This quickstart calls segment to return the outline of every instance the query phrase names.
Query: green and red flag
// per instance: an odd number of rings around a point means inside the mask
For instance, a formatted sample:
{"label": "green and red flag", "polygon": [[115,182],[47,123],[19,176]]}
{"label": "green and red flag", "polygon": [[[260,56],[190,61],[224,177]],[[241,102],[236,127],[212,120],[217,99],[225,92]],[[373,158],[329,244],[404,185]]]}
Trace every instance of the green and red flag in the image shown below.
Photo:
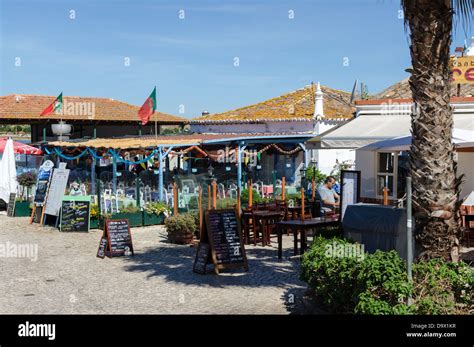
{"label": "green and red flag", "polygon": [[155,111],[157,102],[156,101],[156,86],[150,95],[146,100],[138,112],[138,115],[141,120],[143,125],[147,124],[151,116]]}
{"label": "green and red flag", "polygon": [[41,116],[48,115],[54,113],[61,113],[63,105],[63,100],[62,95],[63,93],[61,92],[59,96],[47,107],[46,107],[40,115]]}

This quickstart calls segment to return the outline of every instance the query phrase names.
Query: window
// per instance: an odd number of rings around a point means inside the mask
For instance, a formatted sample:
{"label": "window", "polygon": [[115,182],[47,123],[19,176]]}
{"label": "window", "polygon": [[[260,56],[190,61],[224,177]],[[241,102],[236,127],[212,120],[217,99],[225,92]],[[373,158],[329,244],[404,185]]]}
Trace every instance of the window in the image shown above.
{"label": "window", "polygon": [[377,152],[377,163],[376,186],[376,192],[378,197],[383,197],[383,189],[388,187],[388,195],[392,198],[396,196],[396,188],[393,183],[396,182],[396,173],[394,168],[397,168],[397,158],[396,153],[392,152]]}

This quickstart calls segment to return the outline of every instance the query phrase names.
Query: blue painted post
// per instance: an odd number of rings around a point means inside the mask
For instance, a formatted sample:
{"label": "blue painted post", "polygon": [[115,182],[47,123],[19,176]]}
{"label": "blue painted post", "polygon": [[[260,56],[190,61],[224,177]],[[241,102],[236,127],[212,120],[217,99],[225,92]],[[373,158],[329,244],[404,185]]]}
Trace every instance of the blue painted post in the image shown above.
{"label": "blue painted post", "polygon": [[238,162],[237,171],[237,175],[238,187],[241,192],[242,190],[242,152],[245,150],[246,146],[244,145],[239,144],[237,148],[237,164]]}
{"label": "blue painted post", "polygon": [[163,168],[164,162],[163,157],[162,148],[160,145],[159,150],[159,200],[162,201],[163,201]]}
{"label": "blue painted post", "polygon": [[95,171],[96,165],[96,161],[95,157],[92,157],[91,172],[91,195],[96,195],[96,188],[95,190],[96,182]]}
{"label": "blue painted post", "polygon": [[116,194],[117,186],[117,160],[115,156],[111,156],[113,157],[113,191],[114,196]]}

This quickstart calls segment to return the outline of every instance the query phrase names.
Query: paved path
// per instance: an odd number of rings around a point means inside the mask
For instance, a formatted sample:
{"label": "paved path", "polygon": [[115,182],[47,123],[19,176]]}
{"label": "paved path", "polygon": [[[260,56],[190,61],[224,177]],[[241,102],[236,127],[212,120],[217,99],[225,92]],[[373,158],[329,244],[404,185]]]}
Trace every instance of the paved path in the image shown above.
{"label": "paved path", "polygon": [[23,244],[38,245],[37,261],[32,261],[28,258],[0,257],[0,313],[35,314],[75,313],[80,314],[98,313],[177,314],[277,314],[300,313],[306,306],[303,299],[307,286],[299,280],[299,261],[295,258],[288,258],[292,250],[290,237],[284,237],[285,258],[278,261],[276,243],[271,247],[246,247],[249,261],[249,272],[236,271],[218,276],[212,273],[201,275],[192,272],[195,251],[193,247],[168,244],[163,226],[132,228],[132,236],[136,253],[135,257],[108,258],[102,259],[95,257],[102,231],[92,231],[88,233],[62,233],[52,228],[28,224],[28,218],[9,218],[0,214],[0,247]]}

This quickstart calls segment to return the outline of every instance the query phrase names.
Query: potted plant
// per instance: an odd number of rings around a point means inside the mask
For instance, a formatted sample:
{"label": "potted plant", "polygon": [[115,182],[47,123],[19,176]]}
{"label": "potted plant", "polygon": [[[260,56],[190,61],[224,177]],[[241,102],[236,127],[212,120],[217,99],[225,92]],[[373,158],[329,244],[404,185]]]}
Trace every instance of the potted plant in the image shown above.
{"label": "potted plant", "polygon": [[169,214],[170,211],[168,206],[163,202],[151,202],[146,205],[143,211],[143,225],[147,226],[152,225],[163,224],[165,219]]}
{"label": "potted plant", "polygon": [[99,228],[99,213],[98,204],[93,204],[91,205],[90,214],[90,229],[95,229]]}
{"label": "potted plant", "polygon": [[36,173],[32,171],[28,171],[21,174],[17,176],[17,180],[18,184],[22,187],[22,197],[25,197],[25,191],[26,189],[26,200],[20,199],[22,198],[16,200],[14,215],[19,217],[26,216],[30,216],[30,209],[29,192],[31,187],[36,184],[37,177]]}
{"label": "potted plant", "polygon": [[196,226],[195,219],[193,215],[189,213],[183,213],[168,217],[165,221],[165,225],[168,233],[168,238],[171,243],[182,244],[188,244],[192,242],[194,237],[195,232],[197,227]]}

